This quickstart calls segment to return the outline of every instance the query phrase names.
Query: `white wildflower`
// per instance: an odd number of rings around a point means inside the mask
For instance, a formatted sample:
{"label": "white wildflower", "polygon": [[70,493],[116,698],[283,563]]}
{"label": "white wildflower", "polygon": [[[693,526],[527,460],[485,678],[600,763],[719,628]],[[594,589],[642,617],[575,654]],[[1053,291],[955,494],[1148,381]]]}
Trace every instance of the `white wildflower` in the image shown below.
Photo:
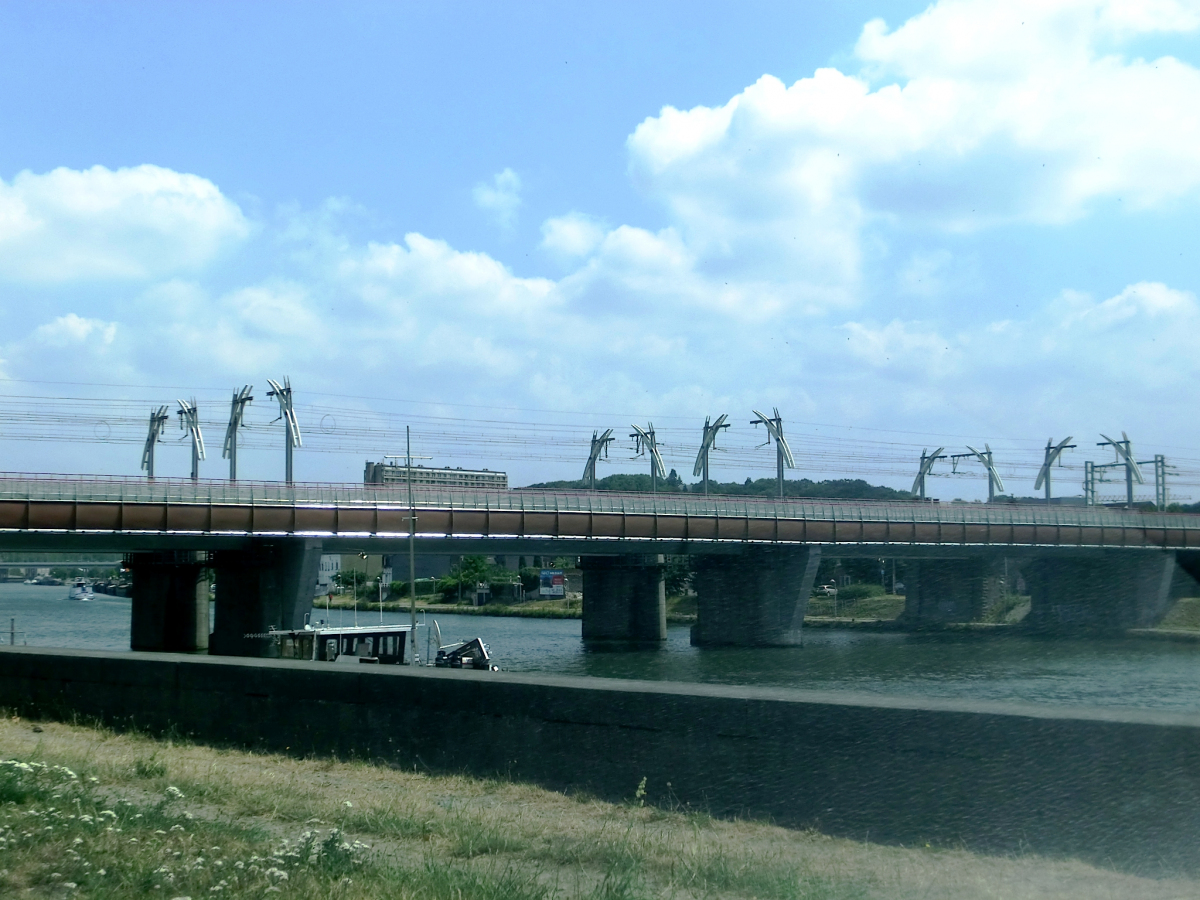
{"label": "white wildflower", "polygon": [[176,800],[180,800],[184,799],[184,794],[176,786],[168,786],[164,792],[169,799]]}

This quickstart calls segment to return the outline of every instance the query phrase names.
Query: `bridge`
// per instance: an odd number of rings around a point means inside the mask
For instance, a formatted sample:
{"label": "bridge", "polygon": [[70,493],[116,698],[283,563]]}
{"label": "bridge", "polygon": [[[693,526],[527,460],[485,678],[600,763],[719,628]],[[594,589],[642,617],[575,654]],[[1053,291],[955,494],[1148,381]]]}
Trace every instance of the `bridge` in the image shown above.
{"label": "bridge", "polygon": [[[665,639],[664,553],[695,556],[698,613],[692,642],[702,645],[784,645],[798,642],[807,602],[822,555],[902,558],[908,587],[905,616],[912,624],[973,619],[1001,588],[1002,560],[1018,567],[1031,588],[1031,622],[1049,630],[1119,629],[1153,624],[1166,610],[1172,583],[1180,572],[1200,574],[1200,516],[1074,506],[802,499],[419,488],[411,514],[405,489],[380,485],[300,484],[13,475],[0,477],[0,552],[125,552],[133,572],[133,648],[264,656],[270,649],[244,634],[300,626],[311,607],[320,553],[397,553],[407,549],[411,521],[418,551],[425,554],[512,553],[579,556],[584,575],[583,632],[585,640],[655,644]],[[210,638],[205,568],[216,572],[216,621]]]}

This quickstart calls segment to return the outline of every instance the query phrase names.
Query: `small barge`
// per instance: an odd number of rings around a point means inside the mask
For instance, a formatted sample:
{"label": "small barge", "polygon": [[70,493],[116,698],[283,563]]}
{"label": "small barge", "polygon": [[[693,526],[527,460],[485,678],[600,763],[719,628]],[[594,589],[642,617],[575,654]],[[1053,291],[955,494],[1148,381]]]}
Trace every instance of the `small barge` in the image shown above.
{"label": "small barge", "polygon": [[[272,628],[268,633],[246,634],[245,638],[273,640],[279,644],[279,658],[334,662],[342,657],[357,658],[360,663],[400,665],[421,663],[420,658],[410,659],[413,627],[409,624],[354,626],[334,626],[322,620],[298,630],[279,630]],[[498,670],[493,664],[487,646],[478,638],[441,646],[440,630],[434,623],[438,646],[432,664],[441,667]]]}

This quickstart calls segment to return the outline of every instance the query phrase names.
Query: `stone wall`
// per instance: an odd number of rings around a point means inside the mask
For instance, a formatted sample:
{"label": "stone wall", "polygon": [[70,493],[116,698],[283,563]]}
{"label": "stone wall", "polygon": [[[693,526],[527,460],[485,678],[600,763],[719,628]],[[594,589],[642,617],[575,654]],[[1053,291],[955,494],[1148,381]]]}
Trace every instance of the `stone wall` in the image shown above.
{"label": "stone wall", "polygon": [[880,843],[961,845],[990,851],[1067,854],[1130,870],[1200,872],[1200,716],[1146,711],[1088,713],[1040,708],[928,701],[910,702],[871,696],[708,685],[693,685],[194,656],[5,648],[0,651],[0,705],[32,715],[98,718],[117,727],[178,731],[204,741],[293,753],[381,759],[407,767],[508,777],[615,799],[630,798],[644,776],[651,802],[680,802],[721,815],[749,815]]}

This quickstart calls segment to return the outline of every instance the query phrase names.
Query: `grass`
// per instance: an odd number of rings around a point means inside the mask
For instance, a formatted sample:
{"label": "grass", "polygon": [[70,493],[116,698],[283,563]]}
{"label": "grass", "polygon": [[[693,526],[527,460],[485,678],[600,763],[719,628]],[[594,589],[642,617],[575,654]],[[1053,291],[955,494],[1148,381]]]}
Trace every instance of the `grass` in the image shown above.
{"label": "grass", "polygon": [[650,900],[654,898],[759,898],[763,900],[851,900],[925,898],[1085,898],[1095,900],[1197,896],[1200,882],[1143,879],[1072,861],[1037,857],[999,858],[953,849],[887,847],[779,828],[763,822],[717,820],[699,811],[643,806],[643,786],[631,772],[629,802],[613,804],[504,781],[426,774],[362,762],[294,758],[219,749],[71,725],[0,718],[0,896],[130,898],[399,898],[407,900]]}
{"label": "grass", "polygon": [[1158,627],[1164,628],[1200,630],[1200,598],[1180,598],[1168,612]]}
{"label": "grass", "polygon": [[[905,607],[905,597],[898,595],[883,594],[851,600],[838,599],[836,606],[836,615],[841,618],[893,620],[900,616]],[[822,595],[813,595],[809,601],[806,614],[817,617],[834,616],[835,607],[833,598]]]}
{"label": "grass", "polygon": [[1020,621],[1028,614],[1030,607],[1030,597],[1009,593],[1003,595],[985,611],[983,618],[984,622],[999,624],[1012,624]]}

